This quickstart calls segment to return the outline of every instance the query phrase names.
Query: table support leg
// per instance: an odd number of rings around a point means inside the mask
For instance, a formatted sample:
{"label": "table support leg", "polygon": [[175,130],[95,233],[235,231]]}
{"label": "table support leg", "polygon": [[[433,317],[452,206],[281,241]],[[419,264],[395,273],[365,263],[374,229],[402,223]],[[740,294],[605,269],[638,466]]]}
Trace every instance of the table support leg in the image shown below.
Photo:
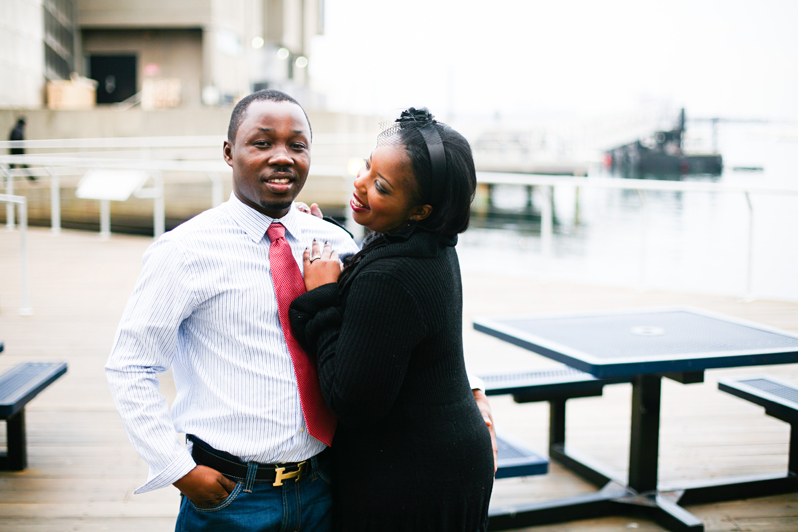
{"label": "table support leg", "polygon": [[550,447],[557,444],[561,445],[565,445],[566,426],[565,428],[566,410],[566,399],[553,399],[549,401],[550,407],[549,443]]}
{"label": "table support leg", "polygon": [[536,503],[530,503],[500,508],[492,508],[489,512],[489,521],[488,530],[493,531],[518,529],[518,528],[565,522],[574,520],[595,518],[615,515],[624,506],[614,501],[628,493],[622,489],[604,490],[597,493],[579,496],[572,498]]}
{"label": "table support leg", "polygon": [[635,376],[632,382],[633,386],[629,467],[629,487],[640,493],[655,491],[657,489],[658,457],[661,393],[661,375],[642,375]]}
{"label": "table support leg", "polygon": [[0,455],[0,470],[7,471],[20,471],[27,467],[26,439],[25,434],[25,411],[23,409],[6,419],[7,443],[7,452]]}
{"label": "table support leg", "polygon": [[638,497],[625,501],[618,501],[630,505],[626,513],[633,515],[639,515],[657,523],[667,530],[674,532],[704,532],[705,528],[703,522],[695,516],[679,506],[679,505],[660,496],[652,497]]}

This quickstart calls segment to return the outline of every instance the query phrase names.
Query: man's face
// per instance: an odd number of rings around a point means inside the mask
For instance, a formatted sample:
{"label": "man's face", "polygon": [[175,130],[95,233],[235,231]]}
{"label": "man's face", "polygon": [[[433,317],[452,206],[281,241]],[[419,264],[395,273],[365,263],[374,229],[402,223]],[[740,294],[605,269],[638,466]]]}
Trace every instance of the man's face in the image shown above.
{"label": "man's face", "polygon": [[308,175],[310,163],[310,127],[302,110],[298,105],[290,102],[275,102],[267,100],[256,100],[251,103],[245,112],[245,116],[237,132],[234,143],[224,141],[224,159],[233,170],[233,188],[238,199],[252,208],[272,218],[279,218],[285,215],[304,185]]}

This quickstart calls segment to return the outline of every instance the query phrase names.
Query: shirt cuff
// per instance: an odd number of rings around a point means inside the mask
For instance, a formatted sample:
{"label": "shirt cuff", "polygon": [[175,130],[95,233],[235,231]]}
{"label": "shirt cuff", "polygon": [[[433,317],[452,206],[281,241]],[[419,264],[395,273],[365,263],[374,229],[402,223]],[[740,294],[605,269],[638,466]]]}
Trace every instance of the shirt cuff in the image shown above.
{"label": "shirt cuff", "polygon": [[195,468],[197,465],[187,450],[184,450],[178,457],[163,470],[155,475],[150,468],[150,477],[146,483],[135,490],[133,494],[140,494],[162,488],[170,485],[182,478]]}
{"label": "shirt cuff", "polygon": [[485,391],[485,386],[483,381],[481,378],[469,373],[467,375],[471,389],[474,390],[480,390]]}

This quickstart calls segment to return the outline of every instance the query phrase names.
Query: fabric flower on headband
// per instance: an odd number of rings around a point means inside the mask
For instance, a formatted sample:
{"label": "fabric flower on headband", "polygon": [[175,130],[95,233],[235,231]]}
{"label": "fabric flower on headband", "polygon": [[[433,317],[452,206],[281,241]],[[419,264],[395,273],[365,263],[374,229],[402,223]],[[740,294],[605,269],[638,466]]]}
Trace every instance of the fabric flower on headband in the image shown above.
{"label": "fabric flower on headband", "polygon": [[412,107],[401,113],[400,117],[396,119],[396,122],[400,123],[401,126],[407,125],[411,125],[423,126],[429,124],[435,124],[438,122],[434,120],[434,116],[429,112],[427,108],[416,109]]}

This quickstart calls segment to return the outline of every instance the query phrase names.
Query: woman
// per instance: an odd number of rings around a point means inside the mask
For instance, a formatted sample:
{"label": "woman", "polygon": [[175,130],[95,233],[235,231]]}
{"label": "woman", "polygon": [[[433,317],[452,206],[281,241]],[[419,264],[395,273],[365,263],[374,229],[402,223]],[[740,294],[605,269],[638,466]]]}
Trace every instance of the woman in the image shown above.
{"label": "woman", "polygon": [[330,248],[307,250],[303,259],[307,292],[291,304],[291,322],[297,338],[316,359],[324,397],[339,421],[332,447],[334,468],[333,508],[336,531],[485,531],[494,470],[493,454],[488,429],[478,410],[466,376],[462,344],[462,291],[458,260],[454,248],[458,234],[467,228],[476,184],[474,164],[469,144],[460,134],[433,119],[427,111],[410,109],[378,137],[377,147],[356,179],[351,207],[355,221],[373,232],[342,272],[336,254]]}

